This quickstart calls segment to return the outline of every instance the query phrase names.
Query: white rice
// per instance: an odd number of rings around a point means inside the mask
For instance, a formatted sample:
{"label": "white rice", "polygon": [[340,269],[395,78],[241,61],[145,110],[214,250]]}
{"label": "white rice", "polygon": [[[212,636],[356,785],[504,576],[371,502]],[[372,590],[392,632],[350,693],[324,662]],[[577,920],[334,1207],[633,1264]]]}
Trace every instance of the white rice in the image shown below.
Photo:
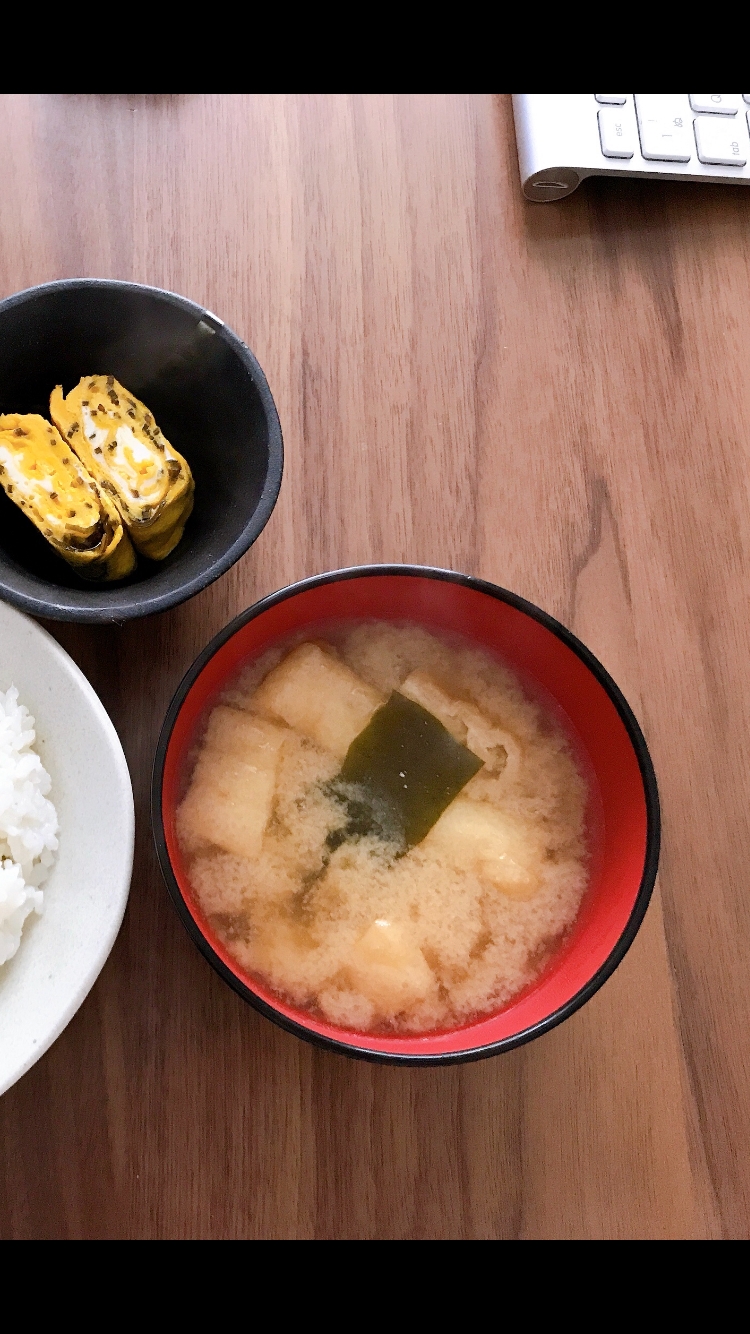
{"label": "white rice", "polygon": [[34,718],[18,700],[18,690],[12,685],[6,692],[0,691],[0,966],[10,959],[18,949],[25,920],[31,912],[42,913],[43,893],[39,887],[49,874],[58,845],[57,834],[59,827],[55,807],[47,797],[51,787],[51,779],[33,748],[36,735]]}

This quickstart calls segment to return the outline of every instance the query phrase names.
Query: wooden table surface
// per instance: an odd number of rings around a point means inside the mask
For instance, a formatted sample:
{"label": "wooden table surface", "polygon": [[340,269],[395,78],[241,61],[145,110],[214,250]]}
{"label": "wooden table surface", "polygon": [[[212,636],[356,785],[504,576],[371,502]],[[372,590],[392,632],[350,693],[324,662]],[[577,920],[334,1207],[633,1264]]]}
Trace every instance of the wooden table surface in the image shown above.
{"label": "wooden table surface", "polygon": [[[0,295],[60,276],[107,276],[166,286],[207,305],[239,332],[259,357],[277,402],[285,438],[286,470],[278,507],[258,542],[227,576],[177,611],[117,628],[48,625],[99,691],[123,741],[135,788],[138,846],[129,908],[115,948],[88,1000],[56,1044],[0,1102],[0,1237],[22,1239],[736,1239],[750,1237],[750,1022],[747,765],[750,377],[744,333],[750,283],[750,191],[708,186],[594,180],[560,204],[527,205],[520,194],[509,96],[9,95],[0,98]],[[533,600],[572,628],[604,662],[631,701],[651,748],[663,796],[664,846],[658,886],[638,939],[612,980],[566,1024],[521,1050],[469,1066],[429,1070],[376,1067],[320,1052],[277,1029],[234,996],[196,952],[171,908],[153,853],[146,798],[155,739],[172,692],[196,654],[231,617],[269,591],[314,572],[369,560],[432,563],[485,576]]]}

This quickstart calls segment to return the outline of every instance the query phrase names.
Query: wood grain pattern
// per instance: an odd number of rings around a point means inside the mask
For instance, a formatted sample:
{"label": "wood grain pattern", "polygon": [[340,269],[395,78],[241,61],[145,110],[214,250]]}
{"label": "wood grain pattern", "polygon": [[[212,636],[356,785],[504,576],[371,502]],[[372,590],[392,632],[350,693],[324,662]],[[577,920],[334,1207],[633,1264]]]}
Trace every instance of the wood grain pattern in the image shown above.
{"label": "wood grain pattern", "polygon": [[[750,387],[743,331],[750,275],[749,193],[714,186],[592,181],[560,205],[527,205],[520,196],[509,100],[504,96],[9,95],[0,100],[0,294],[64,275],[112,276],[165,285],[208,305],[247,339],[267,373],[282,419],[288,460],[279,506],[256,547],[219,583],[175,612],[117,629],[49,626],[82,666],[110,711],[124,743],[137,795],[138,845],[130,907],[114,952],[91,996],[53,1049],[0,1102],[0,1235],[6,1238],[539,1239],[736,1239],[750,1237],[750,1036],[747,744]],[[661,883],[634,947],[612,980],[576,1017],[525,1049],[475,1065],[435,1071],[380,1069],[317,1052],[271,1026],[228,991],[193,949],[169,905],[152,853],[146,797],[155,738],[170,696],[195,654],[231,616],[274,587],[323,569],[368,560],[405,560],[459,567],[510,587],[556,614],[588,643],[618,680],[644,724],[665,803]]]}

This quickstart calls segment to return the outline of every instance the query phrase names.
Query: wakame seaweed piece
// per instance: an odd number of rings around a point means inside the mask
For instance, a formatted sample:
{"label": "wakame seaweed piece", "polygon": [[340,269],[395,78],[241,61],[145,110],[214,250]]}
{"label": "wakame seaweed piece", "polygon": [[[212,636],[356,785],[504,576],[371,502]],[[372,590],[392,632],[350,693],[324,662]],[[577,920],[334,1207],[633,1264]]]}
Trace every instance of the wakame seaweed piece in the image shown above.
{"label": "wakame seaweed piece", "polygon": [[[344,783],[339,777],[326,785],[327,792],[342,806],[345,823],[329,832],[325,841],[328,852],[332,853],[345,842],[361,837],[376,837],[397,847],[400,854],[406,851],[404,832],[398,811],[389,800],[385,800],[369,785]],[[325,865],[329,864],[326,856]]]}
{"label": "wakame seaweed piece", "polygon": [[[351,744],[332,788],[348,807],[348,823],[344,837],[370,831],[388,837],[390,830],[407,849],[421,842],[445,810],[484,763],[453,737],[435,717],[420,705],[394,691],[387,702],[376,711],[367,725]],[[334,831],[328,838],[336,839],[340,831]],[[370,814],[359,807],[370,805]]]}

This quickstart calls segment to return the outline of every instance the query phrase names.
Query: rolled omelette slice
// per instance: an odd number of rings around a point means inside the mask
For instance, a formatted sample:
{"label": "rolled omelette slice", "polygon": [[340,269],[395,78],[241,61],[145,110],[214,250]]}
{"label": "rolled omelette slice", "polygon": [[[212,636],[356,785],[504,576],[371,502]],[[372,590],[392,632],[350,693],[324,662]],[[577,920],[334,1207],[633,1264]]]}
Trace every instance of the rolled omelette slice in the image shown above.
{"label": "rolled omelette slice", "polygon": [[56,428],[38,414],[0,414],[0,482],[8,495],[37,527],[62,558],[87,580],[110,581],[122,579],[132,572],[136,563],[135,553],[118,511],[109,497],[101,492],[77,456],[63,439]]}
{"label": "rolled omelette slice", "polygon": [[64,398],[61,385],[55,388],[50,399],[51,416],[62,434],[99,484],[112,498],[137,550],[152,560],[164,559],[181,539],[186,521],[193,507],[194,482],[188,464],[163,435],[145,405],[126,390],[113,376],[96,375],[82,378],[77,386]]}

